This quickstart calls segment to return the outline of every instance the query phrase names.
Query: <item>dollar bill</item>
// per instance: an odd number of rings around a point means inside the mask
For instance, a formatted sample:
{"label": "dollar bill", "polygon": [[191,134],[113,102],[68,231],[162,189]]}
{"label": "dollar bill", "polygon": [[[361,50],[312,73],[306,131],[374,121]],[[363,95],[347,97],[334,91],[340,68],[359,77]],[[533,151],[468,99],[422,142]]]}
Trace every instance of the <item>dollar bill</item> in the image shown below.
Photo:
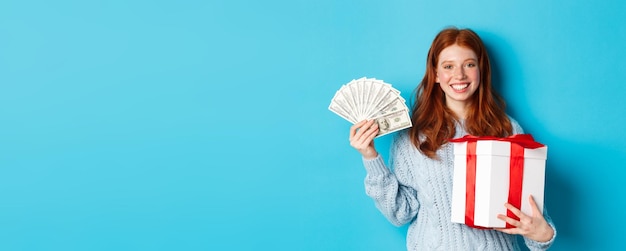
{"label": "dollar bill", "polygon": [[380,129],[378,137],[400,130],[413,126],[412,125],[405,99],[400,96],[400,92],[389,84],[379,79],[362,77],[364,78],[354,79],[348,83],[341,86],[332,99],[328,109],[353,124],[366,120],[375,119]]}
{"label": "dollar bill", "polygon": [[412,126],[411,118],[408,114],[408,110],[403,109],[395,112],[384,115],[380,117],[374,118],[379,128],[379,132],[376,137],[377,138],[381,136],[389,134]]}
{"label": "dollar bill", "polygon": [[401,110],[405,110],[408,108],[405,104],[405,100],[401,97],[396,97],[394,100],[389,103],[384,107],[380,108],[381,109],[377,112],[373,114],[368,115],[368,116],[373,117],[378,117]]}

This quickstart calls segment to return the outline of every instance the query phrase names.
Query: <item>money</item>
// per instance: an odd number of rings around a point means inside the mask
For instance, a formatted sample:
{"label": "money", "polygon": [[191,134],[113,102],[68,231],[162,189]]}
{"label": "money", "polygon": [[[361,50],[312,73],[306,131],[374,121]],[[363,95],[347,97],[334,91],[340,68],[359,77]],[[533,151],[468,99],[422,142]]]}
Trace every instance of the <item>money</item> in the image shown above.
{"label": "money", "polygon": [[353,80],[346,84],[341,86],[332,99],[328,109],[344,119],[354,124],[364,120],[375,120],[379,127],[379,132],[376,137],[378,137],[413,126],[411,120],[408,114],[409,110],[404,99],[400,96],[400,92],[384,81],[373,78],[363,78]]}
{"label": "money", "polygon": [[393,113],[387,114],[380,117],[374,119],[378,125],[379,129],[379,133],[376,135],[379,137],[396,131],[407,128],[412,126],[411,120],[408,114],[408,110],[400,110]]}

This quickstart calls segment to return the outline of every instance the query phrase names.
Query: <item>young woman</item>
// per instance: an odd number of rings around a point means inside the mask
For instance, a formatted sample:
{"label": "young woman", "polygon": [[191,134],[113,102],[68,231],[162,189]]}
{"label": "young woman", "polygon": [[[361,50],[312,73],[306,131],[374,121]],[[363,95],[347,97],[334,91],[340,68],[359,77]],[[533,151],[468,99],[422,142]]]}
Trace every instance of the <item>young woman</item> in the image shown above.
{"label": "young woman", "polygon": [[367,174],[365,180],[366,194],[374,199],[377,207],[391,223],[398,226],[410,223],[407,238],[407,250],[519,250],[515,235],[522,235],[528,248],[532,250],[547,250],[554,241],[556,234],[555,228],[545,208],[542,215],[532,197],[528,198],[533,210],[532,215],[527,215],[509,204],[503,205],[518,216],[519,221],[501,214],[497,217],[516,227],[507,229],[476,229],[463,224],[452,223],[450,219],[453,169],[453,146],[446,140],[466,135],[506,137],[524,132],[519,124],[505,113],[505,103],[492,88],[489,58],[485,46],[477,34],[469,29],[448,28],[443,30],[435,37],[428,54],[425,75],[416,90],[416,100],[411,113],[413,127],[400,132],[395,136],[391,146],[390,161],[391,171],[375,148],[373,140],[379,130],[373,120],[359,122],[350,128],[350,144],[362,154]]}

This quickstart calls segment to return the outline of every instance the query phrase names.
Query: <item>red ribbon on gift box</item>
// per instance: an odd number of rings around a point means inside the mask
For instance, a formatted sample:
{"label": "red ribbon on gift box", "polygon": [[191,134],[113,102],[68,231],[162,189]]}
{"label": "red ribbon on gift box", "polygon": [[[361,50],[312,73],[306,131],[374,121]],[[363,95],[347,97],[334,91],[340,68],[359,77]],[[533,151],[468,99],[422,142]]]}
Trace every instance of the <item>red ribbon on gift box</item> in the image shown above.
{"label": "red ribbon on gift box", "polygon": [[[492,140],[509,142],[511,143],[509,187],[508,203],[521,210],[521,201],[524,167],[524,148],[535,149],[545,146],[543,144],[536,142],[530,134],[517,134],[509,137],[501,138],[490,136],[477,136],[467,135],[461,138],[448,140],[451,142],[467,142],[466,165],[466,201],[465,224],[472,227],[479,228],[485,228],[474,225],[475,192],[476,170],[476,142],[479,140]],[[507,210],[507,216],[514,219],[519,220],[517,216],[509,210]],[[507,223],[505,228],[512,228],[515,227]]]}

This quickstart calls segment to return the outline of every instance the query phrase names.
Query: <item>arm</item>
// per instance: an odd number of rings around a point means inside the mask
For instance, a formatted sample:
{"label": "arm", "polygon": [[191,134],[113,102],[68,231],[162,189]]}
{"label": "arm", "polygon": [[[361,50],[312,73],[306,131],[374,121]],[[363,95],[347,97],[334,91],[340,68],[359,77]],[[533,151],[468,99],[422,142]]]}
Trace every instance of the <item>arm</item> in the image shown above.
{"label": "arm", "polygon": [[407,168],[399,165],[404,162],[398,159],[398,153],[392,149],[398,147],[398,141],[394,140],[390,157],[394,166],[395,173],[391,172],[384,163],[384,160],[379,155],[376,159],[370,160],[363,160],[367,173],[365,180],[365,184],[366,194],[375,201],[376,206],[387,219],[393,224],[397,226],[403,225],[413,220],[417,214],[419,206],[417,198],[417,192],[409,186],[405,185],[408,181],[408,177],[404,171]]}
{"label": "arm", "polygon": [[[406,167],[395,165],[396,174],[392,173],[389,168],[385,165],[384,161],[375,149],[373,140],[378,132],[377,124],[373,121],[363,121],[352,126],[350,132],[350,142],[353,147],[363,155],[363,162],[367,172],[365,182],[366,194],[374,199],[377,207],[392,224],[399,226],[408,223],[415,217],[419,205],[416,196],[416,191],[408,186],[402,185],[408,183],[408,175],[401,170],[406,170]],[[392,153],[391,158],[392,162],[403,156],[398,156],[396,148],[401,147],[396,136],[392,145]],[[396,163],[405,163],[399,159]]]}

